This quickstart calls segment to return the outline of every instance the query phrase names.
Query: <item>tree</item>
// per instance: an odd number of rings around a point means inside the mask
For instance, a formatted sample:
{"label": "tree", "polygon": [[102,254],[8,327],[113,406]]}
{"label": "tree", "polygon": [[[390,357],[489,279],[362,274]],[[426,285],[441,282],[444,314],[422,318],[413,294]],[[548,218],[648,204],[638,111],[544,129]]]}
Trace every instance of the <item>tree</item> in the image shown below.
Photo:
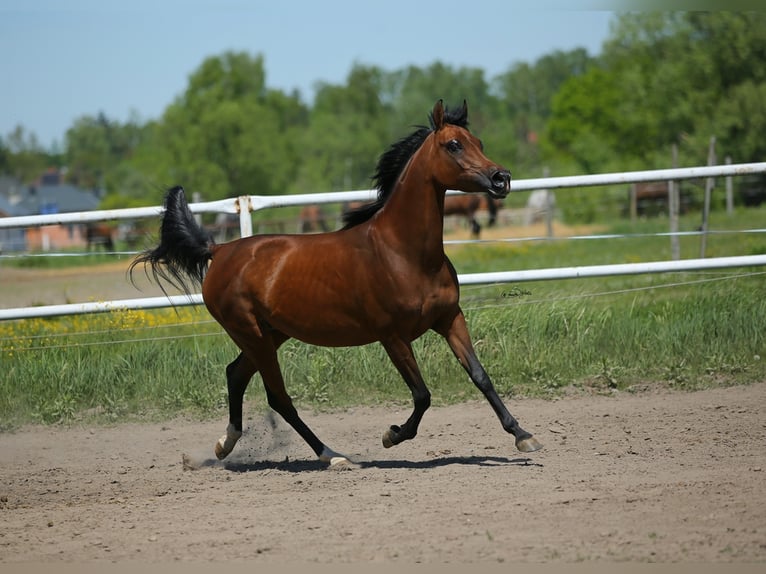
{"label": "tree", "polygon": [[293,138],[295,129],[306,122],[306,113],[296,94],[289,96],[267,89],[262,56],[251,57],[245,53],[227,52],[220,56],[208,58],[190,77],[189,84],[184,93],[168,107],[154,130],[151,146],[154,152],[151,156],[142,155],[138,163],[156,181],[168,186],[178,184],[185,185],[192,191],[200,191],[206,200],[210,200],[249,194],[269,194],[284,193],[293,182],[297,162]]}
{"label": "tree", "polygon": [[10,172],[11,166],[11,153],[4,141],[2,137],[0,137],[0,174],[6,174]]}
{"label": "tree", "polygon": [[386,75],[380,68],[355,65],[350,72],[345,85],[319,84],[308,127],[298,139],[301,161],[298,184],[301,192],[326,191],[369,187],[376,160],[388,144],[391,121],[391,106],[385,103],[381,95],[385,89]]}
{"label": "tree", "polygon": [[[123,162],[131,157],[144,139],[144,130],[137,117],[133,116],[127,123],[123,124],[106,117],[102,112],[95,116],[85,116],[78,118],[65,134],[66,150],[64,156],[68,167],[67,180],[82,187],[107,189],[110,184],[116,184],[113,174]],[[113,192],[117,190],[109,188]]]}
{"label": "tree", "polygon": [[546,127],[546,145],[570,156],[588,173],[599,171],[612,155],[629,155],[641,148],[641,144],[637,144],[630,133],[630,127],[624,124],[625,115],[620,112],[620,91],[613,76],[603,70],[594,67],[582,76],[574,78],[563,85],[552,101],[552,115]]}
{"label": "tree", "polygon": [[[643,12],[620,15],[598,63],[598,69],[566,82],[554,99],[552,114],[547,130],[553,151],[573,156],[587,171],[600,171],[610,164],[618,170],[640,162],[645,168],[666,161],[672,143],[682,143],[682,162],[698,163],[705,160],[709,136],[714,135],[734,149],[741,161],[749,161],[766,152],[766,144],[759,145],[755,140],[741,147],[743,125],[733,116],[744,112],[762,115],[753,103],[766,74],[766,14],[722,12]],[[712,134],[713,129],[725,132]]]}
{"label": "tree", "polygon": [[6,161],[8,165],[8,173],[25,184],[30,184],[39,178],[49,164],[49,158],[39,143],[35,134],[27,131],[19,124],[5,139]]}
{"label": "tree", "polygon": [[715,109],[711,116],[698,120],[695,132],[686,138],[686,145],[692,149],[705,150],[710,136],[715,134],[719,160],[725,155],[730,156],[736,163],[762,161],[766,158],[766,144],[762,135],[766,132],[766,82],[745,81],[728,91],[727,95]]}
{"label": "tree", "polygon": [[541,163],[540,142],[545,133],[545,126],[552,112],[553,99],[564,83],[574,77],[582,76],[594,62],[583,48],[567,52],[556,51],[539,59],[533,64],[523,62],[514,65],[505,73],[495,78],[493,82],[493,93],[497,95],[498,107],[493,116],[493,131],[503,130],[492,141],[514,160],[515,164],[523,171],[539,176]]}
{"label": "tree", "polygon": [[480,133],[487,122],[494,102],[482,69],[465,67],[455,68],[438,61],[425,68],[410,66],[393,74],[392,81],[394,86],[393,119],[398,131],[397,136],[409,132],[412,125],[427,125],[427,116],[437,99],[443,99],[446,105],[455,107],[461,105],[464,99],[468,102],[469,114],[472,129]]}

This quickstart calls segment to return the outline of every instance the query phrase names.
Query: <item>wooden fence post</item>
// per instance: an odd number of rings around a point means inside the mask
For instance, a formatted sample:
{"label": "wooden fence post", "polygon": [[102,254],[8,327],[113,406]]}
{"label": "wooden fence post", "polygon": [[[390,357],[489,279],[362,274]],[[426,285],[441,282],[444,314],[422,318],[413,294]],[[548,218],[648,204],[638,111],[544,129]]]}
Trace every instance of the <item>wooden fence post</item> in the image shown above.
{"label": "wooden fence post", "polygon": [[[672,260],[680,260],[680,242],[677,234],[679,229],[679,220],[680,202],[679,183],[673,179],[668,182],[668,204],[669,216],[671,251]],[[672,147],[672,168],[678,168],[678,145],[674,143]]]}
{"label": "wooden fence post", "polygon": [[[733,203],[733,179],[730,175],[725,178],[726,186],[726,209],[728,215],[732,215],[734,207]],[[725,159],[725,163],[729,166],[732,162],[731,157],[727,156]]]}
{"label": "wooden fence post", "polygon": [[[545,214],[547,237],[551,238],[554,236],[553,227],[553,210],[554,210],[552,198],[553,198],[552,192],[547,188],[545,191]],[[543,177],[546,178],[550,177],[550,170],[548,166],[543,167]]]}
{"label": "wooden fence post", "polygon": [[631,183],[629,190],[629,200],[630,218],[632,222],[635,222],[637,218],[637,183]]}
{"label": "wooden fence post", "polygon": [[[707,239],[708,225],[712,191],[714,184],[714,178],[708,177],[705,183],[705,190],[702,223],[700,229],[702,233],[701,237],[700,252],[700,259],[705,257]],[[715,136],[711,136],[708,157],[708,166],[715,165],[715,146],[716,140]]]}

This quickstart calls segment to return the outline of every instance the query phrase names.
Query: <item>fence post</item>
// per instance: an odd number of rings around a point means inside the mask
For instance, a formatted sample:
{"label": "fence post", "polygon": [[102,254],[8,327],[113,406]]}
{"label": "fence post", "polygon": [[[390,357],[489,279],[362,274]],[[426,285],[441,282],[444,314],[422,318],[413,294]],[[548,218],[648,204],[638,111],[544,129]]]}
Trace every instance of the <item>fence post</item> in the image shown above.
{"label": "fence post", "polygon": [[[551,238],[554,236],[553,225],[553,196],[550,189],[545,189],[545,215],[546,223],[547,237]],[[548,166],[543,167],[543,178],[550,178],[550,170]]]}
{"label": "fence post", "polygon": [[[669,215],[671,251],[671,256],[673,260],[680,260],[680,243],[678,235],[679,225],[680,200],[679,185],[674,179],[668,182],[668,203]],[[678,168],[678,145],[674,143],[672,147],[672,168]]]}
{"label": "fence post", "polygon": [[[733,180],[732,176],[728,175],[725,179],[726,185],[726,207],[728,216],[733,214]],[[732,161],[730,156],[726,156],[725,161],[726,165],[731,165]]]}
{"label": "fence post", "polygon": [[[711,204],[711,198],[714,181],[713,177],[707,177],[705,184],[704,206],[703,208],[702,223],[700,229],[702,231],[700,249],[700,258],[705,258],[709,215]],[[708,160],[708,166],[714,165],[716,160],[715,155],[715,150],[716,136],[711,136],[709,147]]]}
{"label": "fence post", "polygon": [[239,196],[237,199],[237,207],[239,212],[240,228],[240,237],[248,237],[253,235],[253,231],[252,220],[250,212],[251,206],[249,196]]}
{"label": "fence post", "polygon": [[630,218],[632,222],[635,222],[637,218],[637,183],[631,183],[629,190],[629,204]]}

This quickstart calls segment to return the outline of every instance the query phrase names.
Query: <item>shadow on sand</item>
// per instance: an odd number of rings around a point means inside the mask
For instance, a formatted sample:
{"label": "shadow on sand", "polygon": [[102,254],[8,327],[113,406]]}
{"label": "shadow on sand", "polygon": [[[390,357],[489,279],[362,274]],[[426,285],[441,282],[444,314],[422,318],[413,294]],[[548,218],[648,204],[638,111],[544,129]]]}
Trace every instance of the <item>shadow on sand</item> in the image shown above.
{"label": "shadow on sand", "polygon": [[[419,461],[403,460],[371,460],[367,461],[355,459],[350,467],[344,467],[349,469],[430,469],[456,465],[465,465],[481,467],[494,466],[531,467],[542,467],[542,464],[534,462],[528,458],[513,458],[489,456],[471,456],[467,457],[448,456]],[[194,470],[205,467],[217,466],[229,471],[237,473],[276,470],[284,472],[297,473],[326,470],[330,469],[327,464],[316,460],[252,461],[220,461],[213,459],[206,459],[191,465],[184,457],[184,468]]]}

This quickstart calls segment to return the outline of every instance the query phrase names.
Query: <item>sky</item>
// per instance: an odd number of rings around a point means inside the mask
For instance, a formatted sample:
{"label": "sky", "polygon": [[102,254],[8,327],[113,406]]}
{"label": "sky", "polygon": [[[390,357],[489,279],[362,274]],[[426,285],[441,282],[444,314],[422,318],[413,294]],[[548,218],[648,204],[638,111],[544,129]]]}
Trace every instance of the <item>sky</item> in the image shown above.
{"label": "sky", "polygon": [[104,113],[106,117],[123,123],[134,117],[141,123],[157,118],[187,88],[188,78],[207,57],[220,55],[229,50],[264,56],[267,87],[290,93],[297,88],[304,102],[311,104],[316,83],[344,84],[354,64],[376,66],[391,72],[411,65],[425,67],[437,61],[456,68],[464,66],[483,69],[488,80],[509,70],[515,63],[530,63],[557,50],[584,48],[593,56],[599,54],[617,13],[590,8],[582,0],[313,0],[0,0],[0,137],[5,138],[18,124],[34,134],[44,148],[63,144],[66,130],[80,117]]}

